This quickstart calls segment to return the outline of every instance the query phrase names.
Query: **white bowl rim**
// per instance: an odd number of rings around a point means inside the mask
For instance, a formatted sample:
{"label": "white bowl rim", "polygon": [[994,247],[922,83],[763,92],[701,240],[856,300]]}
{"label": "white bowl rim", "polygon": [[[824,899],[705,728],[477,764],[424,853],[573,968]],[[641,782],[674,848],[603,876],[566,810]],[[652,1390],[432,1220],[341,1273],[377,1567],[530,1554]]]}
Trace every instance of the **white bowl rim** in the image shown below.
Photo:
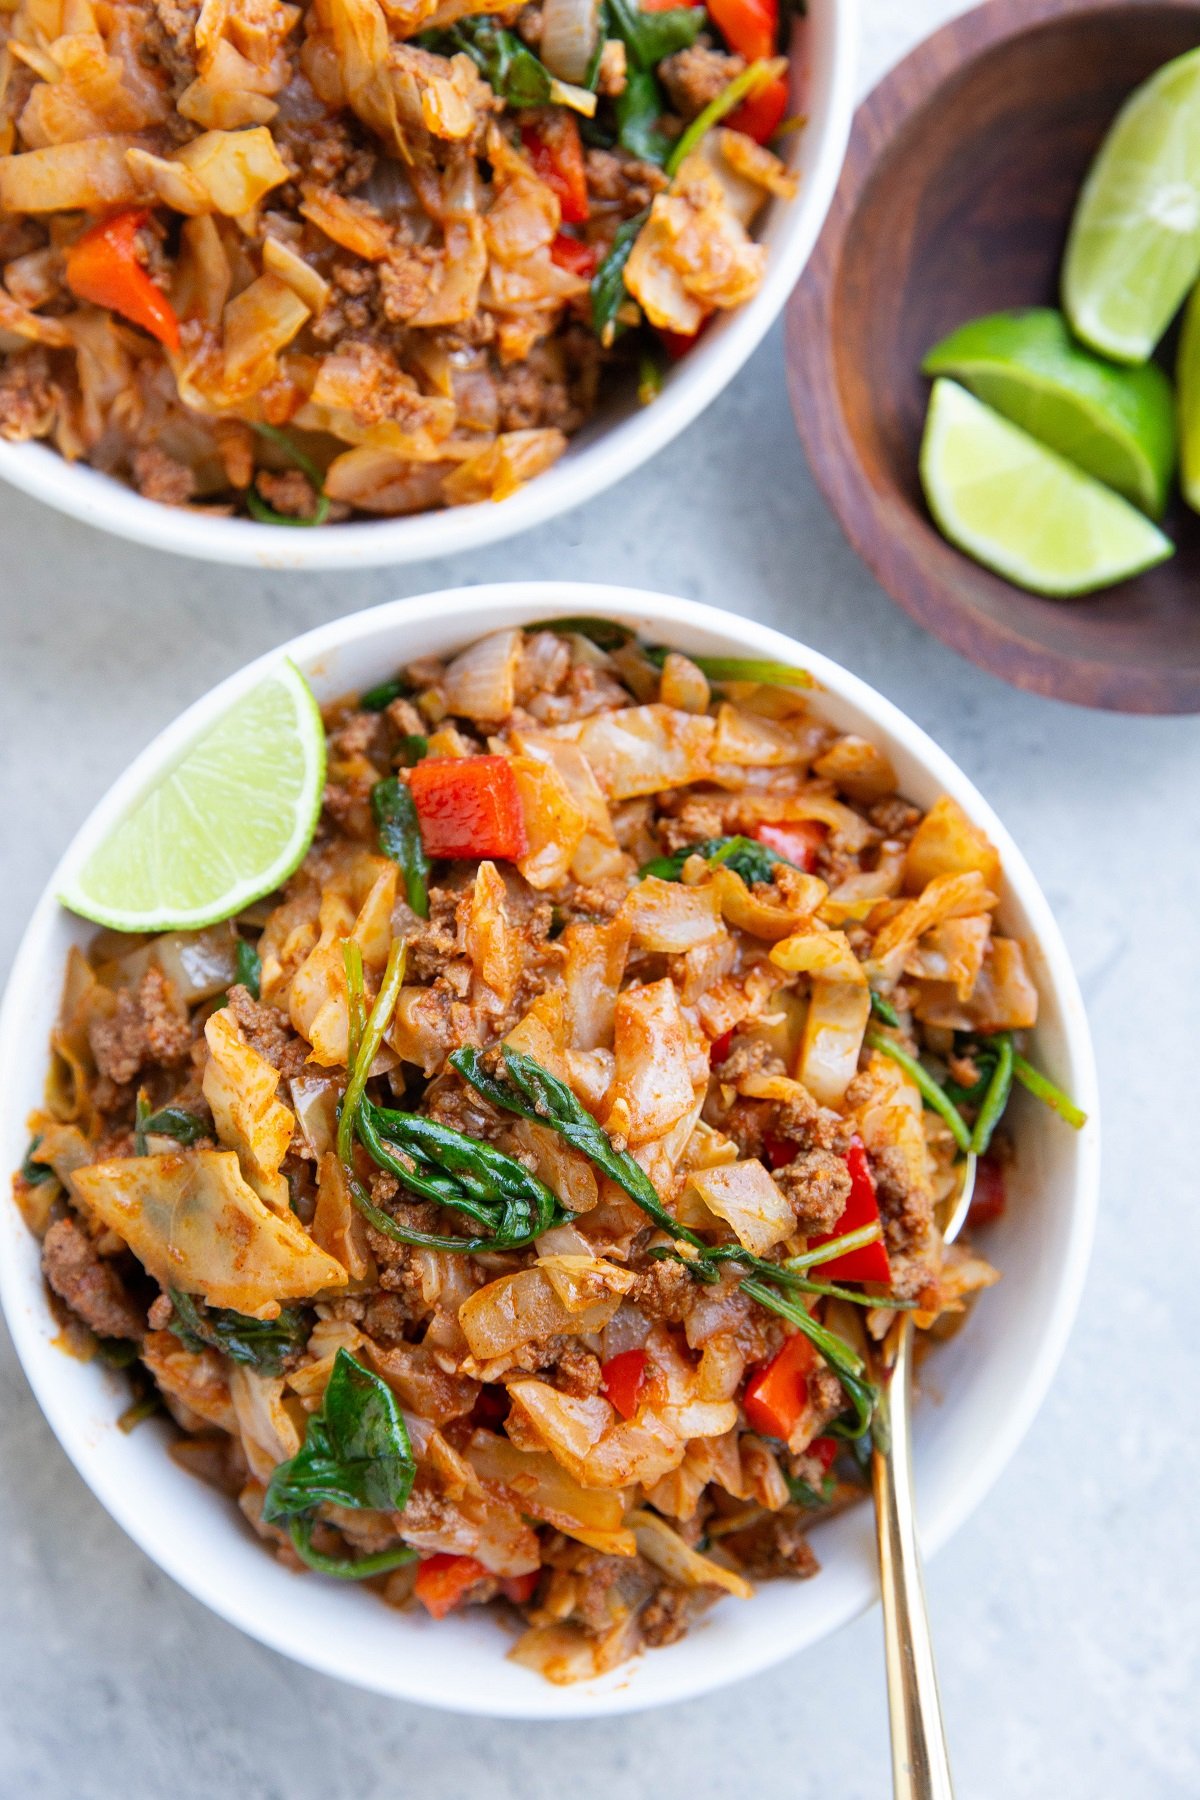
{"label": "white bowl rim", "polygon": [[[1089,1027],[1075,973],[1051,909],[1014,839],[972,782],[918,725],[865,681],[796,639],[720,608],[648,591],[591,583],[527,581],[456,588],[394,601],[323,624],[263,654],[210,689],[156,736],[105,794],[72,840],[42,893],[18,949],[0,1009],[0,1155],[11,1124],[12,1146],[23,1144],[24,1119],[5,1119],[6,1096],[16,1085],[11,1072],[26,1049],[22,1019],[40,971],[40,945],[61,909],[55,897],[70,869],[108,832],[141,792],[215,717],[287,655],[303,670],[317,670],[323,657],[435,610],[440,628],[459,617],[496,615],[508,623],[569,616],[637,617],[669,631],[674,625],[736,638],[750,655],[802,665],[812,672],[819,688],[858,707],[899,742],[990,836],[1000,852],[1007,885],[1027,913],[1059,1009],[1076,1098],[1089,1119],[1074,1139],[1076,1149],[1067,1241],[1054,1304],[1002,1420],[987,1447],[921,1529],[925,1556],[935,1554],[984,1498],[1030,1428],[1060,1360],[1080,1301],[1094,1233],[1099,1181],[1099,1093]],[[709,1666],[703,1679],[674,1680],[663,1667],[653,1693],[617,1687],[597,1697],[584,1686],[559,1688],[531,1677],[529,1696],[499,1704],[476,1692],[451,1696],[416,1670],[347,1671],[312,1638],[294,1638],[219,1578],[189,1566],[187,1547],[159,1531],[129,1486],[99,1467],[93,1441],[57,1382],[25,1283],[7,1258],[0,1258],[0,1299],[20,1361],[56,1438],[99,1501],[133,1541],[184,1589],[249,1636],[314,1669],[395,1698],[482,1716],[555,1720],[606,1717],[688,1699],[767,1669],[858,1616],[878,1599],[874,1578],[864,1578],[831,1618],[807,1633],[801,1619],[786,1645],[772,1640],[741,1656],[735,1668]],[[654,1652],[655,1666],[669,1662],[669,1653]]]}
{"label": "white bowl rim", "polygon": [[805,169],[800,193],[783,215],[762,285],[752,300],[734,314],[724,315],[671,378],[655,402],[605,429],[506,500],[314,530],[290,530],[240,519],[211,518],[156,502],[82,463],[70,464],[46,445],[0,443],[0,478],[48,505],[87,524],[149,547],[219,563],[274,570],[362,569],[403,564],[477,548],[510,537],[583,503],[641,466],[690,424],[739,372],[780,313],[807,262],[832,201],[847,146],[855,98],[858,28],[857,0],[822,0],[822,81],[814,80],[805,142]]}

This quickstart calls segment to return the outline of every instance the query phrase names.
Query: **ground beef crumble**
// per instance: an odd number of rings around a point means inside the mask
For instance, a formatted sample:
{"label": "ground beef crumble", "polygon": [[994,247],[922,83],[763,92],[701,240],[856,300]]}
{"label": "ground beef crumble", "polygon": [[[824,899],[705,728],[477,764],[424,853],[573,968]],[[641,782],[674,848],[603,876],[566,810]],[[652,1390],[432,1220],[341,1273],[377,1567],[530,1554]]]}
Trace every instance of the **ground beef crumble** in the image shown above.
{"label": "ground beef crumble", "polygon": [[286,1014],[275,1006],[255,1000],[243,984],[235,984],[228,992],[229,1009],[251,1047],[287,1079],[298,1074],[308,1059],[309,1045],[293,1028]]}
{"label": "ground beef crumble", "polygon": [[61,400],[60,392],[51,375],[49,355],[42,347],[35,347],[26,351],[10,354],[0,364],[0,437],[13,442],[26,442],[46,436],[53,427]]}
{"label": "ground beef crumble", "polygon": [[170,455],[156,444],[133,451],[130,467],[134,485],[142,496],[166,505],[184,506],[196,497],[198,490],[197,477],[187,465]]}
{"label": "ground beef crumble", "polygon": [[190,1022],[169,981],[153,963],[146,971],[136,993],[126,988],[117,992],[114,1011],[110,1018],[94,1020],[89,1028],[89,1042],[99,1073],[119,1088],[130,1082],[146,1062],[152,1061],[168,1068],[179,1066],[187,1058],[193,1038]]}
{"label": "ground beef crumble", "polygon": [[744,71],[747,65],[741,56],[728,54],[699,42],[674,53],[659,66],[659,74],[674,108],[683,118],[691,120],[720,95],[733,79]]}
{"label": "ground beef crumble", "polygon": [[106,1338],[141,1339],[146,1329],[146,1318],[127,1291],[116,1269],[99,1255],[85,1229],[69,1215],[51,1223],[42,1245],[43,1271],[52,1289],[97,1335]]}

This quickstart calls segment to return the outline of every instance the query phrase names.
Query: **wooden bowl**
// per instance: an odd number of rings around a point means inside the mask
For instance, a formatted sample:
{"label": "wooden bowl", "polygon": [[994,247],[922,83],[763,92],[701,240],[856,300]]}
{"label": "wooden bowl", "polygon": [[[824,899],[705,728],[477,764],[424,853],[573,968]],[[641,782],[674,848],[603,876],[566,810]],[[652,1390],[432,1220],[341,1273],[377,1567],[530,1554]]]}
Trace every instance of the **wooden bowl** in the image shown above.
{"label": "wooden bowl", "polygon": [[786,359],[793,410],[814,476],[851,542],[888,592],[921,624],[954,649],[1017,687],[1089,706],[1139,713],[1200,712],[1200,519],[1176,500],[1164,524],[1179,548],[1167,564],[1088,600],[1052,601],[1029,595],[973,563],[941,538],[929,518],[918,480],[918,450],[930,388],[919,367],[923,354],[949,330],[978,315],[1024,304],[1058,304],[1058,269],[1081,180],[1107,128],[1129,91],[1167,60],[1200,44],[1200,0],[993,0],[937,31],[884,78],[858,111],[837,195],[813,259],[788,306]]}

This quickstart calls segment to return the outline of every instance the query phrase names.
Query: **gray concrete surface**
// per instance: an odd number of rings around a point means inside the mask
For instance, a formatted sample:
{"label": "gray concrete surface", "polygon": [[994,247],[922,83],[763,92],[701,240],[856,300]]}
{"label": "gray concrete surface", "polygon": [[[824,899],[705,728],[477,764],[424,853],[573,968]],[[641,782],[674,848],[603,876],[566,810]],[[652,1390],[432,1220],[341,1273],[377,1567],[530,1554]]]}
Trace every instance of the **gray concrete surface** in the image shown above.
{"label": "gray concrete surface", "polygon": [[[1017,694],[959,660],[908,623],[856,562],[812,487],[787,411],[776,330],[729,394],[648,469],[568,518],[495,550],[392,573],[298,579],[227,572],[112,543],[8,491],[0,492],[0,973],[7,968],[28,911],[68,836],[131,756],[187,702],[244,661],[304,627],[395,595],[488,578],[590,576],[692,594],[789,629],[863,674],[941,739],[1009,822],[1058,911],[1085,990],[1096,1035],[1107,1123],[1103,1211],[1082,1314],[1049,1402],[999,1486],[928,1572],[960,1796],[1191,1800],[1200,1794],[1196,1390],[1195,1098],[1189,1103],[1195,1057],[1200,721],[1108,718]],[[706,1800],[753,1793],[756,1800],[878,1800],[890,1790],[879,1619],[870,1615],[772,1674],[702,1701],[630,1720],[542,1728],[449,1718],[361,1694],[288,1664],[214,1619],[158,1572],[109,1520],[56,1447],[0,1328],[0,1800],[517,1800]],[[863,83],[953,7],[924,0],[867,0]]]}

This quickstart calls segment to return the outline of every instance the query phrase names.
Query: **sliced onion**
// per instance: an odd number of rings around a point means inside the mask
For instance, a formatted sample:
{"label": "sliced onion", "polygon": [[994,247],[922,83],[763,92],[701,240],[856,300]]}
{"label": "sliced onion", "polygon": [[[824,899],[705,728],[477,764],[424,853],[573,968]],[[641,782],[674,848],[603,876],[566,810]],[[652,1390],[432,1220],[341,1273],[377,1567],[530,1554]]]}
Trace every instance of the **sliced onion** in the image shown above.
{"label": "sliced onion", "polygon": [[571,83],[552,78],[549,97],[552,103],[565,106],[591,119],[595,114],[597,103],[596,94],[585,88]]}
{"label": "sliced onion", "polygon": [[583,83],[594,55],[599,33],[599,8],[595,0],[544,0],[542,30],[539,48],[541,59],[554,76],[571,83]]}
{"label": "sliced onion", "polygon": [[513,711],[515,674],[521,651],[521,634],[513,629],[495,633],[478,641],[452,661],[446,669],[444,687],[447,708],[452,713],[485,722],[501,721]]}

